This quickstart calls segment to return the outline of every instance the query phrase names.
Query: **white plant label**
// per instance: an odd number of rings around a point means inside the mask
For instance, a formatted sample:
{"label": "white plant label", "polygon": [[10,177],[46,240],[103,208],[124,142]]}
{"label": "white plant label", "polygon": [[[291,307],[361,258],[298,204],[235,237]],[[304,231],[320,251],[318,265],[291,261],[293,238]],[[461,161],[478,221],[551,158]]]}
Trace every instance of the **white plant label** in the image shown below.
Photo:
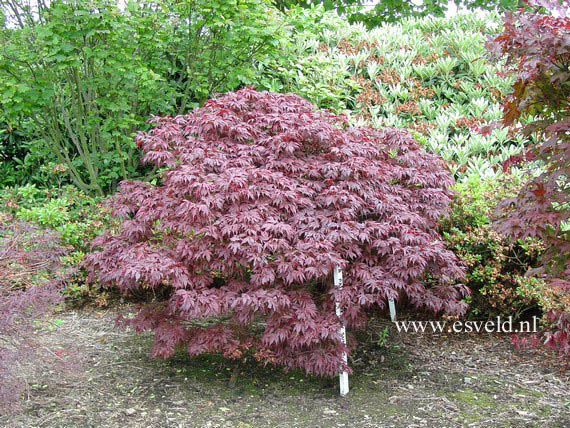
{"label": "white plant label", "polygon": [[389,299],[388,301],[389,305],[390,317],[392,322],[395,322],[396,320],[396,312],[395,303],[394,299]]}
{"label": "white plant label", "polygon": [[[340,395],[344,397],[348,394],[349,388],[348,373],[344,370],[339,373]],[[334,272],[333,274],[335,287],[342,289],[343,285],[343,276],[342,271],[339,266],[335,266]],[[341,336],[343,344],[346,345],[346,329],[343,323],[340,328],[339,332]],[[336,315],[340,318],[342,315],[342,311],[337,301],[336,303]],[[347,356],[346,351],[343,355],[344,364],[347,364]]]}

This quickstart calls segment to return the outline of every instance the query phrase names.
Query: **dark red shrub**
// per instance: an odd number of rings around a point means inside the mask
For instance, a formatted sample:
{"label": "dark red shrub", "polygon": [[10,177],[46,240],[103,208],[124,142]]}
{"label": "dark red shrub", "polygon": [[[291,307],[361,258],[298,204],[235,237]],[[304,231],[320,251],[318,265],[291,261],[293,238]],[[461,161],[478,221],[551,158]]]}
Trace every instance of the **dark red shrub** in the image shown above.
{"label": "dark red shrub", "polygon": [[52,311],[61,298],[58,286],[67,274],[60,261],[60,257],[67,253],[67,249],[59,244],[57,233],[41,230],[29,223],[18,221],[14,222],[5,215],[0,213],[0,394],[0,412],[9,411],[17,407],[24,383],[21,374],[16,369],[23,364],[37,361],[45,357],[43,350],[36,345],[34,338],[36,322]]}
{"label": "dark red shrub", "polygon": [[[466,292],[465,287],[448,285],[463,274],[454,254],[446,249],[436,230],[437,219],[448,211],[450,177],[437,156],[424,152],[407,132],[394,129],[347,128],[343,118],[326,112],[316,112],[313,105],[296,95],[282,95],[246,89],[211,100],[189,115],[152,119],[157,125],[151,132],[137,136],[146,161],[167,169],[159,186],[141,182],[124,182],[111,203],[115,214],[125,219],[118,233],[99,236],[86,262],[92,278],[106,284],[116,284],[125,292],[138,288],[172,288],[169,300],[146,305],[136,317],[125,322],[139,331],[152,330],[156,333],[152,354],[168,358],[181,345],[192,355],[213,351],[236,359],[248,351],[258,359],[322,375],[334,375],[342,365],[338,318],[333,305],[336,298],[344,309],[344,319],[350,327],[364,326],[367,307],[384,306],[388,298],[404,296],[418,309],[457,314],[464,312],[466,305],[460,300]],[[342,292],[332,286],[331,274],[335,265],[340,265],[346,274]],[[440,281],[438,285],[428,289],[421,280],[427,275]]]}
{"label": "dark red shrub", "polygon": [[[498,223],[498,230],[515,238],[536,237],[542,240],[545,246],[542,269],[535,273],[543,277],[560,292],[570,294],[570,65],[570,0],[528,0],[528,5],[535,7],[536,11],[522,10],[505,16],[504,32],[489,42],[488,47],[496,58],[505,58],[511,66],[510,72],[515,78],[514,90],[507,98],[504,108],[503,126],[518,127],[521,132],[535,135],[538,142],[531,149],[532,158],[536,157],[542,168],[541,173],[531,178],[517,197],[504,200],[500,206],[503,219]],[[570,304],[564,311],[549,311],[547,321],[551,323],[552,331],[546,333],[545,343],[559,349],[562,356],[568,360],[570,356]],[[552,15],[542,13],[540,8]]]}

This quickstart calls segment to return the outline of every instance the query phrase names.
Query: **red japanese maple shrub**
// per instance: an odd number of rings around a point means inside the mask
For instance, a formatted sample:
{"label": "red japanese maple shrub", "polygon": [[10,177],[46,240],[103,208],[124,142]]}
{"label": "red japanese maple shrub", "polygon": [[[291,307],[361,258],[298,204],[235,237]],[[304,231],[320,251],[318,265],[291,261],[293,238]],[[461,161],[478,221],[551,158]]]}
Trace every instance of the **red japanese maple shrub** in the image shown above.
{"label": "red japanese maple shrub", "polygon": [[53,232],[41,230],[27,222],[15,221],[0,212],[0,400],[0,413],[16,411],[25,383],[25,378],[20,367],[44,361],[50,358],[35,341],[36,323],[52,313],[57,303],[61,301],[60,286],[71,272],[62,265],[60,258],[69,251],[59,243],[59,236]]}
{"label": "red japanese maple shrub", "polygon": [[[537,10],[522,10],[505,15],[504,32],[488,42],[488,47],[497,58],[505,58],[511,66],[510,72],[515,78],[514,86],[504,105],[503,125],[515,128],[526,134],[534,133],[538,141],[525,156],[525,160],[539,159],[543,167],[542,173],[531,178],[518,196],[504,201],[500,206],[502,218],[498,225],[498,230],[515,238],[536,237],[542,240],[546,248],[543,259],[543,268],[536,272],[546,279],[559,295],[567,294],[565,300],[570,301],[570,71],[570,0],[527,0],[528,4]],[[552,328],[546,332],[543,343],[558,349],[567,362],[570,357],[570,304],[563,310],[548,310],[546,317]],[[540,10],[552,13],[547,15]]]}
{"label": "red japanese maple shrub", "polygon": [[[156,333],[152,353],[163,358],[172,355],[177,346],[184,346],[191,355],[213,352],[236,358],[249,351],[259,360],[322,375],[334,375],[342,365],[343,346],[338,332],[341,322],[335,314],[334,299],[344,308],[343,321],[353,327],[363,327],[367,309],[403,295],[418,309],[458,314],[467,306],[461,300],[468,289],[451,283],[463,274],[455,255],[446,249],[436,230],[436,220],[448,211],[450,177],[437,156],[423,151],[408,133],[394,129],[346,128],[344,118],[327,112],[317,112],[311,103],[293,94],[275,94],[247,88],[209,101],[191,113],[173,118],[153,118],[156,128],[137,137],[146,161],[168,169],[157,186],[142,182],[125,181],[111,203],[116,215],[125,219],[119,232],[98,237],[86,262],[93,278],[121,289],[172,287],[169,300],[146,305],[135,318],[125,321],[137,331],[152,330]],[[331,271],[339,264],[345,272],[344,288],[340,291],[332,286]],[[421,280],[428,274],[441,282],[430,289]]]}

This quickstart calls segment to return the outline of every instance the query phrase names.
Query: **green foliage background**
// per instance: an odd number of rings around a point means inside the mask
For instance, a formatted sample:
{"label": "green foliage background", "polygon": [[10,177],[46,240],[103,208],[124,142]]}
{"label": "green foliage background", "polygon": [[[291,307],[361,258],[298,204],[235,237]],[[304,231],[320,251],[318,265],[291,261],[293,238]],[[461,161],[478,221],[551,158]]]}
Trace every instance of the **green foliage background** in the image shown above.
{"label": "green foliage background", "polygon": [[[42,153],[44,159],[64,165],[73,183],[83,190],[100,195],[113,189],[119,180],[148,173],[140,168],[134,134],[148,127],[144,124],[151,114],[164,115],[186,112],[217,92],[225,92],[252,80],[255,60],[277,55],[282,24],[276,18],[277,12],[263,0],[160,0],[149,2],[128,2],[125,10],[120,10],[115,1],[105,0],[79,2],[58,0],[31,16],[24,11],[11,19],[20,25],[3,27],[0,32],[0,117],[3,157],[19,159],[22,164],[22,153]],[[19,153],[10,153],[10,145],[19,138],[28,140]],[[26,164],[28,172],[38,165],[30,160]],[[13,180],[4,180],[7,185],[11,181],[22,182],[17,173]],[[10,167],[3,164],[3,168],[11,176]]]}
{"label": "green foliage background", "polygon": [[425,0],[419,4],[406,0],[378,0],[374,2],[366,0],[274,0],[275,5],[282,10],[296,6],[307,8],[322,5],[327,10],[335,10],[341,15],[345,15],[350,23],[363,23],[369,28],[373,28],[387,22],[397,22],[403,18],[433,16],[444,16],[451,2],[457,7],[472,10],[476,9],[504,11],[522,6],[523,2],[516,0]]}
{"label": "green foliage background", "polygon": [[[152,115],[174,115],[188,112],[215,94],[250,85],[273,92],[295,92],[321,107],[348,115],[353,125],[406,127],[420,143],[443,158],[459,183],[451,217],[442,223],[441,230],[450,245],[468,266],[468,284],[472,290],[472,316],[521,313],[535,307],[538,285],[522,275],[534,265],[542,248],[538,242],[512,242],[492,231],[491,217],[499,195],[508,194],[540,166],[503,172],[502,163],[522,151],[534,140],[497,130],[487,137],[476,133],[476,127],[501,118],[503,97],[511,90],[513,79],[504,76],[505,65],[487,59],[485,37],[501,32],[501,15],[469,13],[442,19],[444,1],[425,2],[423,8],[411,8],[409,2],[381,1],[377,7],[379,15],[370,22],[349,14],[349,21],[336,12],[348,14],[357,3],[350,1],[311,6],[308,2],[279,2],[283,13],[264,0],[181,0],[131,1],[121,10],[112,1],[72,2],[59,0],[32,18],[24,13],[22,25],[3,25],[0,33],[0,186],[7,187],[0,196],[11,215],[57,230],[67,244],[74,246],[71,263],[79,264],[88,249],[87,240],[110,223],[97,203],[100,195],[112,193],[119,180],[142,177],[156,179],[155,171],[140,165],[134,135],[148,128],[147,119]],[[469,7],[512,7],[512,1],[462,2]],[[379,12],[382,8],[391,8],[391,17]]]}

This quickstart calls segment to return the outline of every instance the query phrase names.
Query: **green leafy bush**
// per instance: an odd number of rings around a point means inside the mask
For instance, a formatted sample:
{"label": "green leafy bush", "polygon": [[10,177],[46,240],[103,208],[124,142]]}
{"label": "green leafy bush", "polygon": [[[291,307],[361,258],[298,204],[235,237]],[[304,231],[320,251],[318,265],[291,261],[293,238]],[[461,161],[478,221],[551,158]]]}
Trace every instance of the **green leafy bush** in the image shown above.
{"label": "green leafy bush", "polygon": [[0,201],[1,207],[0,216],[7,215],[15,222],[22,221],[39,227],[47,233],[57,234],[59,242],[68,248],[65,255],[61,258],[62,265],[67,269],[73,269],[74,275],[67,278],[63,292],[68,303],[82,304],[89,300],[93,300],[100,305],[108,303],[109,292],[101,290],[97,284],[86,284],[84,274],[80,267],[86,255],[89,251],[89,243],[93,238],[112,225],[112,220],[107,211],[100,203],[99,198],[92,197],[70,185],[64,186],[60,189],[41,189],[34,185],[26,185],[21,187],[7,188],[0,191]]}
{"label": "green leafy bush", "polygon": [[158,0],[150,2],[129,2],[124,10],[111,0],[96,0],[88,2],[52,1],[48,7],[41,1],[36,14],[29,14],[24,2],[15,0],[12,19],[17,28],[0,27],[0,108],[7,123],[30,140],[37,141],[31,151],[51,150],[52,160],[65,165],[72,182],[84,191],[100,194],[113,189],[119,180],[145,174],[139,168],[138,150],[134,142],[135,131],[147,129],[145,123],[151,114],[165,115],[184,112],[206,99],[213,93],[235,88],[252,79],[256,61],[270,55],[277,55],[280,29],[276,11],[264,0]]}
{"label": "green leafy bush", "polygon": [[292,92],[302,96],[321,108],[325,108],[338,112],[344,111],[353,104],[354,94],[358,87],[350,78],[350,71],[346,65],[339,61],[337,57],[329,55],[322,47],[322,42],[320,38],[323,33],[329,33],[340,27],[344,27],[348,24],[336,14],[326,13],[321,6],[313,9],[294,8],[288,11],[285,18],[287,25],[281,43],[281,48],[285,54],[280,56],[272,57],[258,63],[256,67],[257,73],[249,83],[261,90],[284,93]]}
{"label": "green leafy bush", "polygon": [[456,186],[457,195],[453,203],[450,217],[441,224],[440,229],[448,244],[467,266],[467,285],[473,293],[467,298],[471,304],[470,315],[475,317],[511,316],[518,318],[526,312],[537,308],[537,297],[529,292],[535,285],[532,279],[524,276],[529,269],[535,267],[543,250],[542,246],[538,240],[513,241],[492,229],[491,216],[499,200],[504,196],[513,194],[521,187],[522,179],[512,176],[499,179],[490,179],[482,180],[476,176],[472,176]]}
{"label": "green leafy bush", "polygon": [[[321,107],[349,113],[353,124],[377,127],[390,126],[408,128],[427,149],[440,155],[459,181],[474,174],[484,177],[502,176],[502,163],[524,150],[529,141],[528,137],[514,136],[502,130],[494,130],[491,135],[483,136],[473,131],[479,126],[500,118],[502,114],[501,101],[511,89],[513,79],[503,75],[505,65],[487,60],[485,46],[486,35],[498,34],[502,26],[498,14],[481,15],[473,13],[462,14],[449,18],[409,18],[395,24],[385,24],[370,31],[362,25],[351,24],[319,7],[302,12],[295,10],[288,12],[295,25],[292,36],[297,58],[289,68],[268,66],[267,73],[273,80],[269,82],[261,80],[263,89],[297,92]],[[311,31],[311,21],[319,31]]]}
{"label": "green leafy bush", "polygon": [[0,193],[0,201],[4,210],[9,212],[17,218],[35,223],[43,227],[57,231],[63,243],[67,245],[71,245],[77,250],[86,251],[90,239],[100,233],[107,222],[105,211],[99,203],[99,199],[90,196],[70,185],[57,189],[41,189],[34,185],[27,185],[19,187],[3,189]]}

